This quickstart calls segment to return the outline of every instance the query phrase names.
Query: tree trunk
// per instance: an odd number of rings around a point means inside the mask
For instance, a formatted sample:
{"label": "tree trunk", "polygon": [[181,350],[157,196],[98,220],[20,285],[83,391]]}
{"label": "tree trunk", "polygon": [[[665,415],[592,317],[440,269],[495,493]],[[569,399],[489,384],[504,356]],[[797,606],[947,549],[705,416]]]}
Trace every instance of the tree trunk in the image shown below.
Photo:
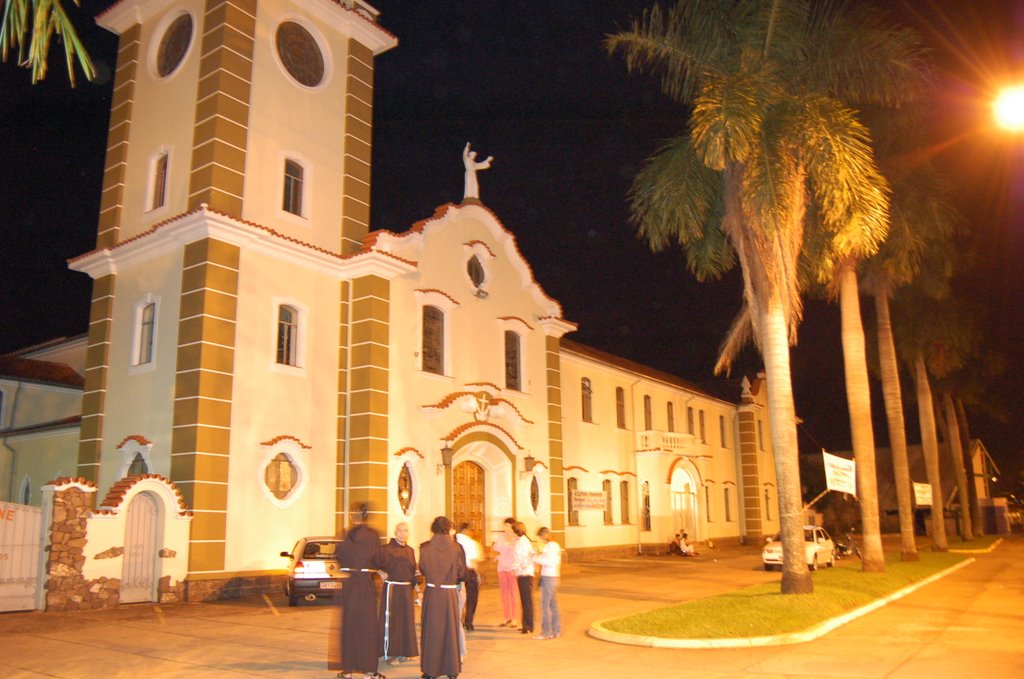
{"label": "tree trunk", "polygon": [[947,436],[950,454],[952,458],[954,471],[957,481],[960,510],[961,539],[965,541],[973,540],[973,533],[969,502],[967,477],[965,473],[961,440],[954,403],[951,395],[948,389],[943,389],[942,394],[942,402],[948,434]]}
{"label": "tree trunk", "polygon": [[890,316],[888,288],[877,291],[874,296],[876,312],[881,380],[886,414],[898,508],[901,540],[901,561],[919,561],[914,533],[914,521],[912,499],[912,490],[908,460],[902,395]]}
{"label": "tree trunk", "polygon": [[923,455],[926,467],[928,480],[932,490],[932,531],[933,551],[948,551],[948,545],[944,517],[944,499],[942,493],[934,408],[932,394],[923,355],[918,354],[914,360],[914,373],[921,433]]}
{"label": "tree trunk", "polygon": [[975,468],[973,456],[971,450],[971,440],[966,412],[962,399],[957,398],[955,402],[958,424],[964,451],[965,471],[968,478],[969,496],[973,527],[975,535],[984,535],[984,525],[981,515],[981,510],[977,490],[977,478],[984,472]]}
{"label": "tree trunk", "polygon": [[768,393],[768,409],[775,466],[777,475],[780,530],[783,549],[783,561],[781,587],[781,594],[796,594],[813,592],[813,586],[804,551],[803,518],[795,408],[793,397],[790,365],[789,340],[784,310],[778,300],[769,300],[760,320],[761,334],[761,351],[765,364]]}
{"label": "tree trunk", "polygon": [[862,532],[862,570],[866,572],[884,572],[885,564],[881,541],[875,457],[875,444],[871,415],[870,392],[865,354],[865,341],[861,316],[859,293],[856,270],[853,265],[843,265],[839,272],[841,332],[847,398],[856,470],[856,484],[861,510]]}

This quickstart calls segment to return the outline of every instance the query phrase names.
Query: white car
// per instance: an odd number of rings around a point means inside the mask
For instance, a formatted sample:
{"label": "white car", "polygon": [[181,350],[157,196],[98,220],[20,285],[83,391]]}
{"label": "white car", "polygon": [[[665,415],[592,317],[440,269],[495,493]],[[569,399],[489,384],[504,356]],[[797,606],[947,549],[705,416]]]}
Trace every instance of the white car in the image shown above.
{"label": "white car", "polygon": [[[815,571],[821,563],[829,567],[833,567],[835,562],[835,550],[833,541],[825,530],[820,527],[807,525],[803,527],[804,539],[804,546],[808,568]],[[762,558],[765,570],[770,571],[777,567],[781,570],[783,559],[783,551],[781,537],[777,535],[773,538],[768,538],[762,553]]]}

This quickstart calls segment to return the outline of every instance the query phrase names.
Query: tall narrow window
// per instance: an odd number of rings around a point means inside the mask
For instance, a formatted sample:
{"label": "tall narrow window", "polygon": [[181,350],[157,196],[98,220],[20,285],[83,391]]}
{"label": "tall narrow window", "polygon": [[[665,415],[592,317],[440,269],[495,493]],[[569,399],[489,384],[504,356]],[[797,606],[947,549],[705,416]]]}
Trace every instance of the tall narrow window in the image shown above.
{"label": "tall narrow window", "polygon": [[156,209],[164,206],[166,199],[167,178],[169,155],[168,153],[162,153],[156,159],[154,163],[153,174],[153,191],[150,209]]}
{"label": "tall narrow window", "polygon": [[437,374],[444,374],[444,313],[440,308],[433,306],[424,306],[422,316],[422,371]]}
{"label": "tall narrow window", "polygon": [[726,424],[724,415],[720,415],[719,418],[721,447],[726,448]]}
{"label": "tall narrow window", "polygon": [[705,415],[705,411],[701,410],[698,413],[698,419],[700,439],[702,443],[706,443]]}
{"label": "tall narrow window", "polygon": [[711,489],[708,485],[704,487],[705,505],[705,517],[708,522],[712,522],[712,496]]}
{"label": "tall narrow window", "polygon": [[572,526],[579,525],[579,514],[577,509],[576,511],[575,494],[578,488],[578,482],[576,478],[569,478],[567,481],[567,493],[569,505],[568,516],[568,524]]}
{"label": "tall narrow window", "polygon": [[765,487],[764,492],[764,499],[766,520],[771,520],[771,506],[769,489]]}
{"label": "tall narrow window", "polygon": [[694,411],[692,407],[687,407],[687,431],[690,435],[694,435]]}
{"label": "tall narrow window", "polygon": [[629,483],[626,479],[620,482],[620,511],[621,523],[626,524],[630,523],[630,514],[629,507],[630,503],[629,492]]}
{"label": "tall narrow window", "polygon": [[731,501],[730,487],[724,487],[724,498],[725,520],[728,522],[732,522]]}
{"label": "tall narrow window", "polygon": [[674,411],[674,404],[671,402],[667,402],[667,428],[668,432],[675,432]]}
{"label": "tall narrow window", "polygon": [[590,379],[585,377],[581,381],[582,420],[585,422],[593,422],[592,403],[592,388]]}
{"label": "tall narrow window", "polygon": [[283,210],[296,215],[302,216],[303,178],[304,171],[302,165],[291,159],[285,160],[284,171]]}
{"label": "tall narrow window", "polygon": [[20,496],[20,504],[27,505],[31,504],[32,491],[32,487],[29,476],[27,476],[23,479]]}
{"label": "tall narrow window", "polygon": [[762,420],[758,419],[757,422],[758,446],[760,450],[764,450],[763,424]]}
{"label": "tall narrow window", "polygon": [[144,365],[152,362],[153,356],[156,304],[152,302],[142,307],[139,317],[139,324],[138,335],[139,339],[138,350],[136,358],[136,365]]}
{"label": "tall narrow window", "polygon": [[615,392],[616,396],[616,414],[617,426],[622,429],[626,428],[625,413],[625,402],[624,389],[621,387],[617,387]]}
{"label": "tall narrow window", "polygon": [[516,332],[510,331],[505,331],[504,335],[505,341],[505,376],[506,388],[514,390],[521,391],[521,365],[520,360],[521,338]]}
{"label": "tall narrow window", "polygon": [[284,365],[297,366],[298,314],[297,310],[287,305],[281,305],[279,309],[277,343],[277,352],[276,363]]}
{"label": "tall narrow window", "polygon": [[651,531],[652,522],[651,513],[651,507],[649,483],[650,482],[644,481],[642,487],[642,531]]}
{"label": "tall narrow window", "polygon": [[604,524],[613,524],[612,482],[609,480],[604,480],[602,484],[602,489],[604,496]]}
{"label": "tall narrow window", "polygon": [[649,431],[653,429],[652,412],[652,401],[650,395],[645,395],[643,401],[645,431]]}

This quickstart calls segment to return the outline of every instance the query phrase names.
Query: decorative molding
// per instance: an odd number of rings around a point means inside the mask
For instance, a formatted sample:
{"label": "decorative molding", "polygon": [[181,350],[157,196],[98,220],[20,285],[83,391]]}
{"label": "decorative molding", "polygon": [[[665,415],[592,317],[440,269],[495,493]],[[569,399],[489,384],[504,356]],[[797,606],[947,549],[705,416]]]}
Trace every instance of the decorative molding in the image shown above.
{"label": "decorative molding", "polygon": [[262,442],[258,445],[269,447],[275,446],[277,444],[282,441],[289,440],[294,442],[302,448],[306,450],[311,450],[312,446],[305,444],[297,437],[290,435],[280,435],[265,442]]}

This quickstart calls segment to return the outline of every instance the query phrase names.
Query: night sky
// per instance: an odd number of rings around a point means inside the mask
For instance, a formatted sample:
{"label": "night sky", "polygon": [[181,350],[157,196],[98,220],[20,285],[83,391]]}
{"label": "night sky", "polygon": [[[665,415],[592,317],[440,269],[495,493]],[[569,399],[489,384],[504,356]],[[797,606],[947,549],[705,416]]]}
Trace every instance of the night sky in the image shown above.
{"label": "night sky", "polygon": [[[468,140],[482,157],[495,156],[494,167],[479,175],[482,199],[514,234],[539,283],[581,327],[570,338],[694,381],[709,380],[720,342],[741,302],[738,271],[717,282],[699,283],[686,271],[680,250],[651,254],[637,238],[628,218],[626,195],[632,177],[660,141],[686,128],[687,112],[661,95],[654,78],[627,74],[623,60],[606,56],[600,42],[650,3],[633,0],[560,0],[548,3],[429,0],[376,0],[383,26],[399,38],[399,46],[376,61],[372,227],[401,231],[462,196],[462,147]],[[1010,412],[1010,422],[999,422],[979,410],[971,410],[971,435],[982,439],[1008,473],[1024,453],[1020,430],[1024,409],[1017,394],[1024,377],[1019,347],[1024,346],[1024,137],[992,133],[985,103],[1001,83],[1024,79],[1024,12],[1014,0],[961,3],[897,0],[891,6],[924,34],[940,65],[933,108],[934,160],[954,184],[957,207],[964,213],[978,265],[957,280],[957,291],[987,307],[986,342],[1006,357],[1008,372],[993,382],[993,394]],[[81,10],[70,7],[100,71],[98,81],[69,88],[62,63],[55,59],[48,80],[32,87],[27,70],[0,64],[0,121],[4,150],[0,157],[0,304],[0,352],[86,331],[90,279],[66,268],[66,260],[94,247],[116,38],[91,23],[94,15],[112,3],[83,0]],[[837,307],[811,299],[791,359],[803,450],[849,448]],[[877,441],[887,445],[880,395],[875,400]],[[736,372],[758,370],[759,358],[748,350]]]}

